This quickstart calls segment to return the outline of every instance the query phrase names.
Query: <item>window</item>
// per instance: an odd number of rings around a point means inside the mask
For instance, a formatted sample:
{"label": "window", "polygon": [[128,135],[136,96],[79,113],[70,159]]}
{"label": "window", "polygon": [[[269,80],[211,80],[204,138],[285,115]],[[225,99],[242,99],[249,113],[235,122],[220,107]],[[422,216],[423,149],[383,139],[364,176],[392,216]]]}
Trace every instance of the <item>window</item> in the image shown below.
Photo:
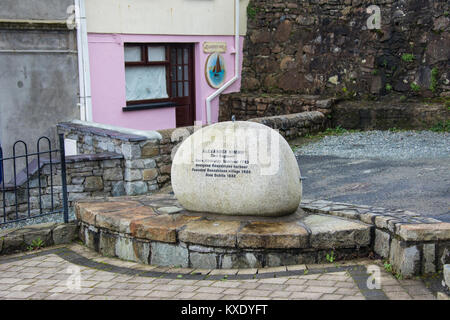
{"label": "window", "polygon": [[127,106],[168,106],[172,101],[174,106],[176,98],[187,97],[190,95],[190,54],[187,46],[180,44],[125,44],[125,68],[126,96]]}
{"label": "window", "polygon": [[125,69],[126,95],[127,105],[132,104],[137,104],[148,103],[156,101],[162,101],[169,98],[167,73],[169,65],[168,59],[166,58],[168,54],[166,46],[160,45],[131,45],[125,45]]}

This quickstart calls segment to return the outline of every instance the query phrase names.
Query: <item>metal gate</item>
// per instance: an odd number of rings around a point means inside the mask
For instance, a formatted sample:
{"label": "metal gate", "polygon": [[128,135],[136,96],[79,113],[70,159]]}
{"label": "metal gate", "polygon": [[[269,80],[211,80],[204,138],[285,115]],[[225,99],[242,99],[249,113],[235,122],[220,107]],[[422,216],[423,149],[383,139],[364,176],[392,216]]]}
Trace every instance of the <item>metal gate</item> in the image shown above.
{"label": "metal gate", "polygon": [[[0,225],[3,225],[53,214],[63,214],[64,222],[68,223],[68,206],[66,172],[66,168],[64,144],[64,135],[59,133],[59,149],[52,149],[50,138],[43,136],[37,140],[36,148],[37,152],[29,153],[27,145],[24,141],[19,140],[14,143],[12,150],[12,157],[3,158],[3,151],[0,145],[0,183],[1,197],[0,199],[2,211],[0,213]],[[8,172],[4,170],[11,170],[12,179],[8,182],[4,181]],[[21,160],[24,164],[24,168],[19,171],[17,161]],[[18,155],[17,150],[22,145],[23,153]],[[46,146],[48,150],[41,151]],[[60,175],[60,181],[56,178]]]}

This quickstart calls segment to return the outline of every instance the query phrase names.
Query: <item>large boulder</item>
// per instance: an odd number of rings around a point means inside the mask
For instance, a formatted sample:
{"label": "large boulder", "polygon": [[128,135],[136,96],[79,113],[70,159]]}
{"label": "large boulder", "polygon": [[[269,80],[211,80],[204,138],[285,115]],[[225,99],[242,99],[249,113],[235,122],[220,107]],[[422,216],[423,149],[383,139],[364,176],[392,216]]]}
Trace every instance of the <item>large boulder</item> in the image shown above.
{"label": "large boulder", "polygon": [[173,160],[171,173],[173,190],[180,204],[187,210],[227,215],[281,216],[293,213],[297,209],[301,200],[302,188],[299,168],[295,157],[288,143],[278,132],[264,125],[252,122],[238,121],[234,122],[222,122],[200,129],[186,139],[179,147]]}

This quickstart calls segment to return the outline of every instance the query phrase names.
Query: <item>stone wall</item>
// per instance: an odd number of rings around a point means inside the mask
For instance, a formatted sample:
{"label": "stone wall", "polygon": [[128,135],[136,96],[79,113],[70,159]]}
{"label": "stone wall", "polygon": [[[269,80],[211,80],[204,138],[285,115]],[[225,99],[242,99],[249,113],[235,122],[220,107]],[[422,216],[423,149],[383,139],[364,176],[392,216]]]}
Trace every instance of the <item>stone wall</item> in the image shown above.
{"label": "stone wall", "polygon": [[338,203],[322,200],[316,200],[312,201],[302,200],[301,208],[312,213],[327,214],[347,219],[357,220],[373,226],[372,241],[373,251],[380,257],[388,261],[397,275],[408,277],[426,274],[432,274],[442,270],[444,265],[450,263],[450,224],[412,212],[403,210],[392,210],[376,207]]}
{"label": "stone wall", "polygon": [[448,123],[450,116],[450,112],[449,105],[438,103],[415,101],[404,101],[390,97],[386,97],[375,101],[366,101],[362,104],[361,101],[344,100],[332,106],[331,123],[333,127],[340,126],[347,129],[374,130],[372,129],[385,130],[394,128],[409,129],[428,129],[440,123],[443,124]]}
{"label": "stone wall", "polygon": [[265,125],[277,130],[286,140],[291,140],[303,136],[320,132],[326,128],[328,123],[327,119],[322,112],[315,111],[305,112],[286,115],[250,119],[249,121],[257,122]]}
{"label": "stone wall", "polygon": [[[140,134],[128,133],[129,129],[116,127],[106,129],[98,126],[94,123],[72,123],[62,123],[58,125],[58,133],[65,133],[65,138],[77,141],[77,150],[79,154],[85,154],[107,152],[114,152],[123,156],[124,168],[123,177],[120,178],[123,182],[123,194],[130,195],[134,195],[145,194],[159,189],[170,183],[171,155],[173,147],[178,143],[178,139],[172,139],[172,132],[177,129],[162,130],[158,132],[154,131],[148,135],[140,130]],[[190,135],[193,131],[193,127],[187,127],[185,135]]]}
{"label": "stone wall", "polygon": [[[41,163],[38,170],[37,160],[32,161],[29,165],[29,174],[27,179],[26,171],[19,172],[16,179],[17,189],[18,216],[16,218],[16,200],[13,181],[5,185],[5,205],[6,220],[28,217],[28,200],[30,204],[30,216],[40,215],[40,206],[43,214],[52,210],[52,199],[54,211],[62,208],[62,195],[61,166],[59,161],[53,160],[51,167],[48,160],[41,159]],[[123,195],[123,163],[122,156],[112,153],[101,153],[94,155],[66,156],[66,173],[69,210],[73,210],[73,202],[82,199],[100,196],[114,196]],[[0,197],[0,222],[3,222],[3,197]],[[29,196],[28,198],[27,185],[29,185]]]}
{"label": "stone wall", "polygon": [[319,111],[327,116],[331,113],[331,109],[336,99],[325,99],[318,96],[302,95],[290,95],[246,93],[234,93],[220,96],[219,117],[219,121],[229,121],[234,114],[237,120],[246,120],[257,117],[265,117],[276,116],[309,111]]}
{"label": "stone wall", "polygon": [[54,245],[67,244],[78,238],[79,226],[77,221],[66,223],[46,223],[26,226],[21,228],[16,228],[0,230],[0,255],[4,255],[37,248],[33,248],[33,241],[40,239],[42,242],[42,247],[46,247]]}
{"label": "stone wall", "polygon": [[[170,184],[170,178],[172,159],[172,154],[178,144],[185,138],[192,134],[196,127],[187,127],[155,131],[142,131],[116,127],[110,127],[89,122],[74,121],[76,122],[60,123],[58,127],[58,133],[64,133],[66,139],[71,139],[77,141],[77,150],[79,154],[87,154],[107,152],[113,152],[122,155],[124,168],[123,179],[118,172],[114,177],[123,180],[122,184],[118,184],[114,195],[137,195],[150,193]],[[287,139],[295,138],[303,134],[315,132],[325,129],[327,123],[326,118],[321,112],[316,111],[282,116],[257,118],[248,120],[261,123],[278,130]]]}
{"label": "stone wall", "polygon": [[[362,98],[372,95],[384,95],[394,91],[407,95],[419,95],[428,96],[449,95],[450,83],[450,70],[449,66],[450,52],[450,3],[446,0],[335,0],[331,1],[319,0],[251,0],[248,7],[248,30],[245,40],[242,79],[242,91],[272,93],[319,94],[331,96],[342,95]],[[381,11],[381,28],[368,30],[367,21],[371,15],[365,11],[372,5],[377,5]]]}

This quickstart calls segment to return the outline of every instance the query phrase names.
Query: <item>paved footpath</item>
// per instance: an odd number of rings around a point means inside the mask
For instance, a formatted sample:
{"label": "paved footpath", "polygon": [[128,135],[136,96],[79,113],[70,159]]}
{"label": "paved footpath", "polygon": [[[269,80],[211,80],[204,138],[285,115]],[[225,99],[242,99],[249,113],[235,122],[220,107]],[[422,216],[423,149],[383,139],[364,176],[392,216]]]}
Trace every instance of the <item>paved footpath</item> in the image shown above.
{"label": "paved footpath", "polygon": [[[435,299],[435,295],[428,289],[424,281],[418,279],[410,280],[399,280],[384,270],[380,262],[375,260],[356,260],[323,265],[303,265],[287,267],[256,269],[208,270],[155,267],[103,257],[79,244],[64,245],[36,252],[0,257],[0,299],[55,299],[73,300],[160,299],[241,300],[288,299],[353,300],[376,299]],[[368,269],[379,269],[380,289],[367,289]]]}

